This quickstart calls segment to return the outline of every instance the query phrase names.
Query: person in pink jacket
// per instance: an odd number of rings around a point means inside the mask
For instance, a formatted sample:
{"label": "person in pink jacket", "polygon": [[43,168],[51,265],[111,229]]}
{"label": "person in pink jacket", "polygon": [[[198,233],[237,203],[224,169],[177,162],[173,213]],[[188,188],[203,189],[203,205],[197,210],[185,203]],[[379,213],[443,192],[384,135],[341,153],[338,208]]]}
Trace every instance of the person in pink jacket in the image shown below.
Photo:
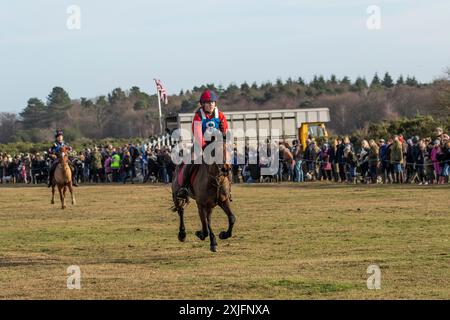
{"label": "person in pink jacket", "polygon": [[441,167],[438,159],[437,158],[438,155],[441,151],[440,145],[440,141],[439,140],[435,140],[437,141],[434,141],[434,146],[431,151],[431,158],[434,168],[434,172],[435,172],[433,181],[434,180],[436,184],[439,180],[439,178],[441,171]]}
{"label": "person in pink jacket", "polygon": [[111,157],[109,154],[105,161],[105,171],[106,177],[107,182],[112,182],[112,176],[111,161]]}

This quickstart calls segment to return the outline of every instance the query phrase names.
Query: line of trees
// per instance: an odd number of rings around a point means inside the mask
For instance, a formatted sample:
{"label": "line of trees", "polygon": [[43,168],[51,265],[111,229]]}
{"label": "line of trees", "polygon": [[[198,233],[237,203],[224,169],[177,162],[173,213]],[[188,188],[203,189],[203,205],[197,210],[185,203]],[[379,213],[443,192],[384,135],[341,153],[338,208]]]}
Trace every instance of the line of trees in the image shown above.
{"label": "line of trees", "polygon": [[[219,95],[219,106],[223,111],[288,108],[329,107],[331,114],[330,130],[336,134],[343,134],[366,128],[372,123],[402,117],[413,117],[418,114],[431,115],[437,118],[446,118],[450,113],[450,73],[448,69],[446,76],[427,84],[421,84],[413,77],[399,77],[395,81],[387,71],[382,77],[375,73],[370,83],[363,77],[358,77],[353,81],[346,76],[339,80],[334,74],[328,78],[318,75],[308,82],[301,78],[283,80],[278,78],[275,82],[231,84],[225,87],[221,85],[207,84],[169,96],[169,105],[164,107],[164,113],[191,112],[197,107],[197,102],[202,91],[207,88],[216,91]],[[139,137],[146,138],[159,132],[157,101],[157,95],[148,95],[137,87],[133,87],[125,91],[118,87],[109,94],[91,99],[86,98],[72,99],[62,87],[54,87],[45,101],[31,97],[20,114],[0,113],[0,143],[17,142],[41,142],[51,140],[55,128],[63,128],[68,139],[72,141],[82,138],[94,139]]]}

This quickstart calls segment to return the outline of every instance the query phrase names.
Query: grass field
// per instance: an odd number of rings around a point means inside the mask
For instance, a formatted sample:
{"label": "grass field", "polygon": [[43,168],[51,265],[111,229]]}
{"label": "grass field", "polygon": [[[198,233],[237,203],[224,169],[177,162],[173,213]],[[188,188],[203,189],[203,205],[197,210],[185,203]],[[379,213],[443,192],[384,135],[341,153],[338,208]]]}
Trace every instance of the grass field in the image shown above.
{"label": "grass field", "polygon": [[[169,187],[148,185],[82,186],[76,189],[77,205],[61,211],[58,200],[55,206],[50,205],[50,190],[44,187],[0,187],[0,299],[228,299],[400,299],[411,298],[450,299],[450,186],[346,186],[312,183],[305,184],[233,186],[233,206],[237,219],[233,238],[219,241],[218,253],[209,252],[209,241],[201,242],[193,233],[201,228],[195,206],[192,202],[186,212],[187,238],[185,244],[177,241],[178,216],[171,211]],[[70,290],[66,288],[67,268],[71,265],[79,265],[81,270],[81,290]],[[367,267],[373,264],[381,268],[381,290],[367,290]],[[226,215],[216,208],[213,214],[213,229],[216,235],[227,226]]]}

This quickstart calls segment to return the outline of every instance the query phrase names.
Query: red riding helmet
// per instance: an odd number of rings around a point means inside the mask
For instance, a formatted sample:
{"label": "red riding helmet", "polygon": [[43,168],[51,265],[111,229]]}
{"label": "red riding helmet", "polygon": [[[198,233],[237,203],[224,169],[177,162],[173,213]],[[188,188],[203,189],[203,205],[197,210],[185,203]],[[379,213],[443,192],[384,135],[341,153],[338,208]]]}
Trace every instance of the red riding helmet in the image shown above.
{"label": "red riding helmet", "polygon": [[212,91],[208,90],[205,90],[202,94],[200,99],[200,103],[211,102],[217,102],[217,98],[216,94]]}

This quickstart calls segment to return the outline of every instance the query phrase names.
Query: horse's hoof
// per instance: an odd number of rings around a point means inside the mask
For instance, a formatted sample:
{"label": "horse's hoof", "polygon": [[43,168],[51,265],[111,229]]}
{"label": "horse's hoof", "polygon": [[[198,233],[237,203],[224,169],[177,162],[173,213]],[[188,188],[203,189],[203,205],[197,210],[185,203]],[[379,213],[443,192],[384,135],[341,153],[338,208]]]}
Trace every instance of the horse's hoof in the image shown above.
{"label": "horse's hoof", "polygon": [[217,252],[217,245],[211,245],[210,249],[212,253],[213,252]]}
{"label": "horse's hoof", "polygon": [[204,235],[202,231],[196,231],[195,235],[201,240],[203,240],[201,241],[205,240],[206,236]]}
{"label": "horse's hoof", "polygon": [[220,231],[219,238],[223,240],[230,238],[228,237],[230,237],[228,233],[229,232],[223,231],[221,233]]}
{"label": "horse's hoof", "polygon": [[186,234],[185,232],[183,233],[180,232],[178,235],[178,238],[180,242],[184,242],[186,238]]}
{"label": "horse's hoof", "polygon": [[51,201],[51,204],[54,205],[56,203],[53,201]]}

